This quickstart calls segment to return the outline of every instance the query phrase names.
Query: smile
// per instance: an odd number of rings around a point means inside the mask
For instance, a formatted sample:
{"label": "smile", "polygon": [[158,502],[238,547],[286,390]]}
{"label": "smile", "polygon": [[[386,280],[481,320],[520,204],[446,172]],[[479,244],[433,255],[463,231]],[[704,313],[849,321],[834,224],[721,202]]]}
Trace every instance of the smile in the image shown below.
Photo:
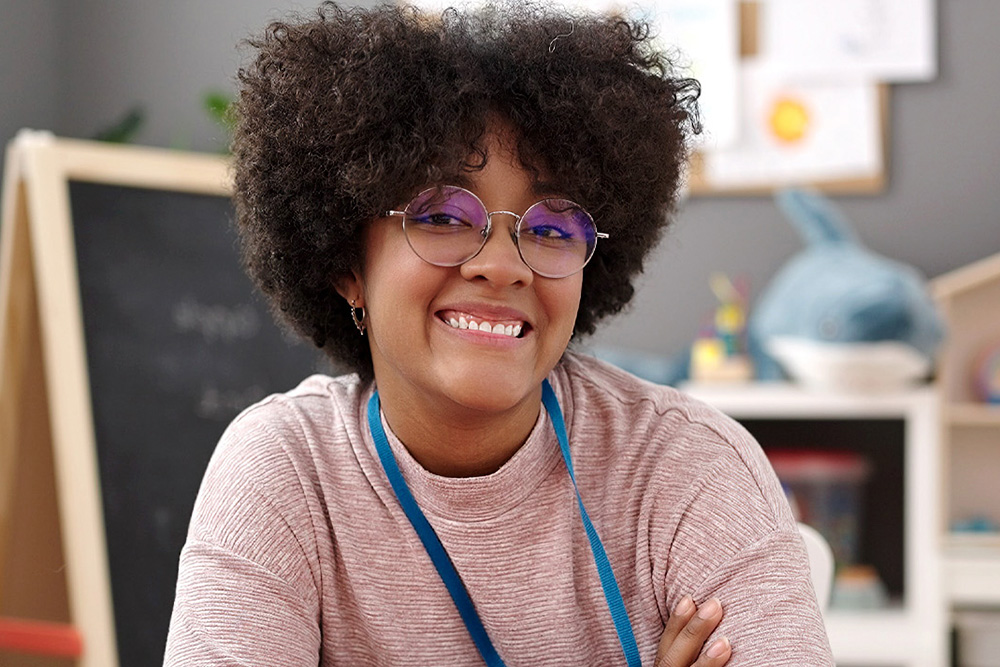
{"label": "smile", "polygon": [[518,337],[522,331],[523,323],[498,323],[494,324],[484,320],[477,320],[463,316],[456,317],[451,317],[444,321],[454,328],[459,329],[477,330],[483,332],[504,335],[510,337]]}

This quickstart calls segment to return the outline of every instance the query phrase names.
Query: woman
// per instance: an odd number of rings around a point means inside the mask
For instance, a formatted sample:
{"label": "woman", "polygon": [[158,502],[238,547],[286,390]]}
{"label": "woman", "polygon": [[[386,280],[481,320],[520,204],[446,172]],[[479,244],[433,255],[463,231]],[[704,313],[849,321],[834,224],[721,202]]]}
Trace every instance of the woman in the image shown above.
{"label": "woman", "polygon": [[226,431],[205,476],[183,554],[166,660],[168,664],[468,665],[479,664],[833,665],[800,540],[779,486],[756,442],[727,418],[679,394],[567,350],[568,344],[629,303],[634,279],[674,205],[688,132],[697,130],[695,81],[675,78],[643,28],[620,19],[562,15],[531,6],[432,17],[398,6],[346,10],[327,4],[317,19],[274,25],[254,45],[257,59],[243,72],[234,147],[238,224],[248,269],[281,318],[355,373],[335,378],[316,376],[247,410]]}

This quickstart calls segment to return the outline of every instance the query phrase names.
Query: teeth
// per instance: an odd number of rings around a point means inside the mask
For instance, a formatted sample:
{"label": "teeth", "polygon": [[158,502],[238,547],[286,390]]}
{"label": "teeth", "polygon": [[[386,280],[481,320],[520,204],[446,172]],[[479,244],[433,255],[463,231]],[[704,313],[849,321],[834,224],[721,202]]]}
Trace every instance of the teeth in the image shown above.
{"label": "teeth", "polygon": [[507,324],[509,325],[497,324],[494,325],[486,321],[477,322],[471,319],[467,320],[463,315],[457,318],[453,317],[448,319],[448,324],[454,328],[461,329],[466,329],[504,335],[511,337],[518,337],[522,330],[522,324]]}

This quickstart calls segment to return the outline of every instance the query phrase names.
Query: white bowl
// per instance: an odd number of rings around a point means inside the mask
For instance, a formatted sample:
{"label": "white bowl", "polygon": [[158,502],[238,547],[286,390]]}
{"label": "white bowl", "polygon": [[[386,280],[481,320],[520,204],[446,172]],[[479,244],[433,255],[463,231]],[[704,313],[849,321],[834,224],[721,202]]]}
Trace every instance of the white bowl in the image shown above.
{"label": "white bowl", "polygon": [[795,337],[774,337],[765,344],[768,351],[779,363],[791,378],[809,387],[856,392],[886,392],[902,389],[927,378],[932,362],[909,344],[894,341],[867,343],[830,343]]}

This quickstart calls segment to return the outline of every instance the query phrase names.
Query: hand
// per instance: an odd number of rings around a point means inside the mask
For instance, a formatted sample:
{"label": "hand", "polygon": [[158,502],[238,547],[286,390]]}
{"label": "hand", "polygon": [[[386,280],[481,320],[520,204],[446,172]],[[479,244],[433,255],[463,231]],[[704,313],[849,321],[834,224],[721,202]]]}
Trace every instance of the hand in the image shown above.
{"label": "hand", "polygon": [[731,646],[725,637],[718,638],[702,653],[705,642],[718,625],[722,617],[722,607],[717,599],[713,598],[703,603],[699,609],[690,596],[684,596],[668,619],[659,644],[654,667],[720,667],[726,663],[731,655]]}

